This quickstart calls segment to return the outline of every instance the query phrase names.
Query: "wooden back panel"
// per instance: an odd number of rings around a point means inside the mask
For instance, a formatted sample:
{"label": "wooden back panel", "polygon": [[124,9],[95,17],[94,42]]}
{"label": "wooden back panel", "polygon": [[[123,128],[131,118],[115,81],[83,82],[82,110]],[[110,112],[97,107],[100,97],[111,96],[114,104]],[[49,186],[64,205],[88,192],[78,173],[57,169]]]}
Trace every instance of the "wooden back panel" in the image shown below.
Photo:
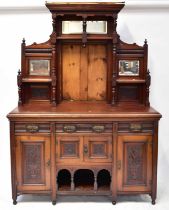
{"label": "wooden back panel", "polygon": [[79,45],[74,45],[68,44],[70,45],[63,45],[62,50],[62,95],[64,100],[106,100],[106,93],[107,73],[106,46],[102,45],[89,45],[84,48]]}

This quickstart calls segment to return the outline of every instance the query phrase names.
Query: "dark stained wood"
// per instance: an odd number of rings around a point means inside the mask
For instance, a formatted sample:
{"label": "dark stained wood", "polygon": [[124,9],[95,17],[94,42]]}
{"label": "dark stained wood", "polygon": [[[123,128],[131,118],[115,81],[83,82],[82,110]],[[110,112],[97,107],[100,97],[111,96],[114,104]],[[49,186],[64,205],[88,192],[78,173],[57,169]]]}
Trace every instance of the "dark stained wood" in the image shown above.
{"label": "dark stained wood", "polygon": [[18,191],[40,190],[49,190],[51,189],[50,182],[50,144],[49,137],[41,136],[27,136],[21,135],[23,136],[19,136],[15,137],[16,147],[16,159],[17,165],[16,169],[17,179],[17,187]]}
{"label": "dark stained wood", "polygon": [[118,155],[117,154],[118,159],[117,164],[117,175],[118,191],[151,191],[152,171],[152,136],[144,135],[136,135],[128,136],[124,134],[123,137],[121,134],[118,138],[118,147],[117,151]]}
{"label": "dark stained wood", "polygon": [[55,138],[56,140],[55,129],[55,123],[51,123],[50,125],[51,137],[51,187],[52,185],[51,190],[51,199],[53,204],[55,204],[56,200],[56,193],[57,195],[56,186],[56,166],[55,162],[56,158],[56,152],[55,148],[56,146],[56,142]]}
{"label": "dark stained wood", "polygon": [[[158,122],[162,115],[152,108],[149,101],[149,92],[151,80],[150,73],[147,68],[148,56],[148,45],[146,39],[143,46],[139,46],[135,43],[131,44],[123,42],[117,32],[117,15],[124,6],[124,2],[118,3],[65,3],[46,3],[46,7],[50,10],[52,17],[52,26],[53,30],[48,41],[26,45],[24,38],[21,47],[21,69],[18,73],[17,79],[18,89],[18,106],[7,115],[10,122],[11,175],[13,204],[17,204],[17,196],[24,194],[46,194],[51,196],[52,204],[56,204],[57,195],[107,195],[112,197],[112,203],[116,205],[117,197],[123,194],[127,195],[138,194],[150,194],[152,199],[152,204],[155,204],[157,189],[157,167],[158,145]],[[29,75],[29,63],[30,59],[38,60],[49,60],[50,66],[50,75]],[[119,75],[119,60],[139,60],[139,75]],[[83,34],[62,34],[62,24],[64,20],[71,21],[83,21]],[[107,21],[107,34],[87,34],[87,21],[99,21]]]}
{"label": "dark stained wood", "polygon": [[134,119],[135,121],[144,120],[156,119],[157,121],[161,116],[161,115],[151,107],[146,107],[142,105],[130,104],[122,105],[124,104],[113,107],[105,102],[79,102],[81,101],[73,102],[67,102],[65,101],[61,103],[56,107],[52,107],[51,105],[45,104],[39,104],[35,105],[29,104],[19,107],[16,107],[8,116],[8,118],[12,120],[13,119],[17,120],[18,119],[23,119],[29,117],[31,121],[31,119],[35,119],[36,118],[39,122],[41,118],[44,122],[44,119],[48,120],[53,118],[53,120],[58,119],[63,119],[67,120],[67,118],[73,118],[77,120],[78,119],[85,119],[90,121],[90,119],[98,119],[96,118],[108,120],[116,119],[120,120],[121,118],[124,122],[124,119],[131,121]]}

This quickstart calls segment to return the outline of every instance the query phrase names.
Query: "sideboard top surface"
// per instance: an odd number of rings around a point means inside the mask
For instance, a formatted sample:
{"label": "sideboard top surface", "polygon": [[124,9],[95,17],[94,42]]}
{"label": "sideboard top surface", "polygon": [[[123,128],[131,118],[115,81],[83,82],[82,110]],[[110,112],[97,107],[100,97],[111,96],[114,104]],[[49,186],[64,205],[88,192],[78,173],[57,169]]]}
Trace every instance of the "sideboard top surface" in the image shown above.
{"label": "sideboard top surface", "polygon": [[160,113],[159,113],[151,107],[146,107],[142,105],[139,106],[134,104],[117,105],[116,107],[112,107],[111,105],[104,102],[85,102],[81,101],[73,102],[64,101],[61,103],[56,107],[51,106],[53,105],[45,104],[29,104],[17,107],[11,112],[6,116],[10,119],[19,118],[41,118],[45,119],[50,118],[61,119],[72,118],[87,119],[91,118],[95,119],[99,118],[104,119],[102,118],[108,119],[123,118],[135,118],[136,121],[138,117],[139,118],[153,118],[160,119],[161,117]]}

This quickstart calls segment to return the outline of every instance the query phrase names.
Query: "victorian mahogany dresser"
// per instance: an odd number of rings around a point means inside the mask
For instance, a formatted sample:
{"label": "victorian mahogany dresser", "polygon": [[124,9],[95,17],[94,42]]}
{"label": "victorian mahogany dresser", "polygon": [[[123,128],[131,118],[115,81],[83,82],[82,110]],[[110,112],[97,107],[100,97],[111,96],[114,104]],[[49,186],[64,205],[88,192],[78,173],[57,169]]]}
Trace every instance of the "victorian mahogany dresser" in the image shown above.
{"label": "victorian mahogany dresser", "polygon": [[21,70],[17,75],[19,102],[18,107],[8,114],[10,122],[11,162],[12,182],[12,192],[13,204],[17,204],[17,196],[24,194],[49,194],[54,205],[57,200],[57,195],[105,195],[110,196],[113,204],[115,204],[118,196],[125,194],[129,195],[136,194],[149,194],[152,199],[152,204],[155,204],[157,185],[157,161],[158,139],[158,122],[161,115],[150,107],[149,98],[150,75],[147,67],[148,47],[146,39],[142,47],[135,44],[129,44],[122,41],[116,30],[118,13],[124,7],[124,3],[45,3],[52,14],[53,24],[53,30],[48,41],[44,43],[27,45],[23,39],[22,46]]}

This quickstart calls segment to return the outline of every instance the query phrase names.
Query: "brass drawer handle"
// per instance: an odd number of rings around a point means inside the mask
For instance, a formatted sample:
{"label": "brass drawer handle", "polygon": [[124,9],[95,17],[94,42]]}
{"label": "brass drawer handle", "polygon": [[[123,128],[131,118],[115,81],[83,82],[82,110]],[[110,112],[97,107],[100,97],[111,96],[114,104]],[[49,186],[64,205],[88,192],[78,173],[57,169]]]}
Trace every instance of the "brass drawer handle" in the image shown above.
{"label": "brass drawer handle", "polygon": [[104,132],[105,128],[104,126],[100,125],[96,125],[92,127],[93,131],[96,132],[101,133],[99,132]]}
{"label": "brass drawer handle", "polygon": [[142,128],[141,124],[137,124],[133,123],[134,124],[130,124],[130,130],[136,132],[138,132],[142,130]]}
{"label": "brass drawer handle", "polygon": [[27,125],[26,127],[26,131],[28,132],[35,133],[33,132],[38,132],[39,130],[39,126],[37,125]]}
{"label": "brass drawer handle", "polygon": [[75,125],[68,125],[63,127],[63,131],[66,132],[70,133],[75,132],[77,128],[76,127]]}

